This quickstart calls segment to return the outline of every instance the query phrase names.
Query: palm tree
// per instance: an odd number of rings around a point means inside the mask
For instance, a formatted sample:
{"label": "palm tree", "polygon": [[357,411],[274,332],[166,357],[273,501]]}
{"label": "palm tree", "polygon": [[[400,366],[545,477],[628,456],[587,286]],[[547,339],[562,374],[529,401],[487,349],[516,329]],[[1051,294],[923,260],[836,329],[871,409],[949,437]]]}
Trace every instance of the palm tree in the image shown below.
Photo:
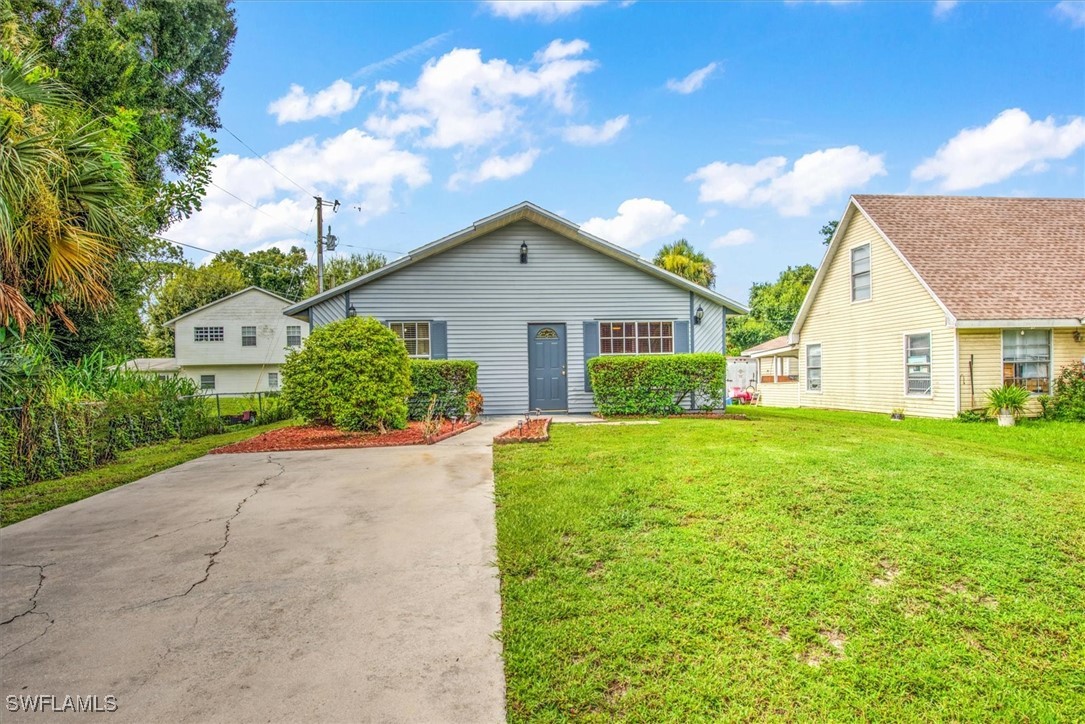
{"label": "palm tree", "polygon": [[0,51],[0,280],[0,334],[5,330],[24,334],[29,325],[47,326],[53,318],[75,331],[65,308],[100,309],[110,302],[109,269],[122,239],[134,233],[127,219],[138,195],[132,188],[131,171],[125,156],[125,134],[93,118],[39,61],[35,53],[18,50],[4,36],[5,48]]}
{"label": "palm tree", "polygon": [[715,266],[713,262],[701,252],[696,251],[686,239],[680,239],[670,244],[665,244],[656,255],[653,261],[655,265],[700,285],[709,288],[713,287],[716,279]]}

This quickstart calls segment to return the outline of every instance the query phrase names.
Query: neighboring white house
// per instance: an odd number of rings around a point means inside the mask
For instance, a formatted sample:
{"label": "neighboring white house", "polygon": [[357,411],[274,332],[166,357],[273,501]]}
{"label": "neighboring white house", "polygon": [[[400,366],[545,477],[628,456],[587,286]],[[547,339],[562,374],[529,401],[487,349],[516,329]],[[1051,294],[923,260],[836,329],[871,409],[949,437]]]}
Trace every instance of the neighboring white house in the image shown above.
{"label": "neighboring white house", "polygon": [[288,349],[301,346],[309,331],[308,325],[283,315],[284,310],[293,303],[289,300],[257,287],[250,287],[177,317],[165,323],[175,331],[175,358],[133,360],[125,365],[130,369],[159,374],[176,374],[191,379],[204,391],[222,393],[248,393],[278,390],[280,386],[280,366],[285,360]]}
{"label": "neighboring white house", "polygon": [[375,317],[401,336],[413,358],[471,359],[479,363],[478,382],[488,414],[518,414],[530,409],[583,412],[594,409],[586,365],[588,358],[610,354],[670,354],[693,351],[725,352],[726,315],[746,313],[744,305],[661,269],[632,252],[580,230],[578,226],[526,201],[413,251],[382,268],[285,309],[285,314],[307,319],[314,327],[353,315]]}

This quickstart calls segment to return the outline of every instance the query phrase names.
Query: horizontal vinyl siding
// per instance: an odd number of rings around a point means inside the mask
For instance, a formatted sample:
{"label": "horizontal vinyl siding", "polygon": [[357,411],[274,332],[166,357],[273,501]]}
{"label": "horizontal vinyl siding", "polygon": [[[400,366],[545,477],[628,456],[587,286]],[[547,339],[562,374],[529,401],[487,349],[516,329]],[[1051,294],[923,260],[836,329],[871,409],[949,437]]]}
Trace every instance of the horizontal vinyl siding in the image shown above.
{"label": "horizontal vinyl siding", "polygon": [[309,313],[314,327],[337,321],[346,317],[346,310],[348,306],[345,296],[341,295],[327,300],[310,308]]}
{"label": "horizontal vinyl siding", "polygon": [[[1003,329],[960,329],[959,334],[961,392],[961,410],[985,408],[987,391],[1003,385],[1002,338]],[[1057,378],[1061,370],[1068,365],[1085,357],[1085,342],[1074,342],[1072,329],[1055,329],[1052,336],[1052,379]],[[1034,397],[1027,410],[1028,414],[1038,414],[1041,410],[1038,402]],[[1085,326],[1078,330],[1085,340]],[[970,361],[972,365],[971,374],[969,368]]]}
{"label": "horizontal vinyl siding", "polygon": [[[289,304],[259,291],[252,290],[190,315],[175,324],[175,358],[181,367],[200,366],[281,364],[285,360],[287,339],[286,330],[288,325],[299,325],[302,339],[308,336],[308,324],[283,315],[283,311]],[[224,327],[224,340],[220,342],[194,342],[194,327]],[[242,326],[256,326],[257,345],[249,347],[242,346]]]}
{"label": "horizontal vinyl siding", "polygon": [[[186,366],[179,372],[178,376],[190,379],[199,387],[201,375],[212,374],[216,377],[216,386],[214,390],[206,392],[224,393],[239,393],[250,394],[254,392],[269,392],[267,373],[272,372],[279,373],[279,365],[275,364],[263,365],[198,366]],[[282,380],[280,376],[280,390]]]}
{"label": "horizontal vinyl siding", "polygon": [[[855,214],[832,260],[800,333],[799,366],[799,395],[802,406],[888,413],[898,407],[910,415],[947,418],[956,414],[956,354],[954,329],[947,327],[945,313],[894,251],[861,214]],[[929,398],[905,395],[904,335],[931,332],[933,395]],[[871,300],[851,303],[851,249],[866,243],[871,247]],[[822,392],[806,391],[806,347],[820,343],[822,347]]]}
{"label": "horizontal vinyl siding", "polygon": [[704,316],[701,323],[693,325],[694,335],[694,352],[716,352],[725,353],[724,342],[724,311],[722,307],[702,298],[694,296],[694,310],[699,305],[704,309]]}
{"label": "horizontal vinyl siding", "polygon": [[[479,362],[479,388],[485,399],[485,412],[492,414],[520,414],[528,407],[528,350],[527,327],[529,323],[564,323],[566,336],[569,410],[582,413],[593,409],[592,393],[584,391],[583,322],[590,320],[689,320],[689,292],[662,281],[529,222],[521,220],[351,291],[351,301],[360,316],[372,316],[382,320],[446,320],[449,359],[470,359]],[[529,246],[528,264],[519,264],[519,247],[523,241]],[[713,303],[703,302],[707,315],[719,307]]]}

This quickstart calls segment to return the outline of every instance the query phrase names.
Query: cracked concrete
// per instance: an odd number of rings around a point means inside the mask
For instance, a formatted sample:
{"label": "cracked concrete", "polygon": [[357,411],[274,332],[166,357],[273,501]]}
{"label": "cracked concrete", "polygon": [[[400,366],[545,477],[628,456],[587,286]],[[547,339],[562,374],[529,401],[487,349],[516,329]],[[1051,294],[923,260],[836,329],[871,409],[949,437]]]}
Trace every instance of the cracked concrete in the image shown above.
{"label": "cracked concrete", "polygon": [[[495,568],[492,463],[489,444],[499,422],[433,446],[422,447],[209,456],[0,530],[0,694],[113,695],[119,706],[110,721],[493,721],[503,719],[503,680],[499,640],[500,606]],[[5,713],[4,722],[49,720],[49,715]]]}

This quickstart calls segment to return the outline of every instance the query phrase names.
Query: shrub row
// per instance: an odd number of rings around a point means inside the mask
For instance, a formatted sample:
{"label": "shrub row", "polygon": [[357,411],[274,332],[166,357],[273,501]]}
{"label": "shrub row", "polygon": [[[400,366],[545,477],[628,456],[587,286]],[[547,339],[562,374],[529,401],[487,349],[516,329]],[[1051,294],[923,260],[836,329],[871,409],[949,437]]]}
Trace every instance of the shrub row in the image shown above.
{"label": "shrub row", "polygon": [[455,416],[461,418],[465,416],[467,395],[477,387],[478,364],[474,361],[462,360],[423,360],[417,359],[410,362],[410,379],[413,392],[408,400],[408,414],[410,420],[420,420],[424,418],[434,394],[437,398],[435,412],[446,417]]}
{"label": "shrub row", "polygon": [[723,406],[726,390],[726,359],[721,353],[693,353],[655,356],[604,356],[591,359],[588,366],[595,403],[600,413],[607,415],[663,415],[681,413],[686,402],[701,409],[715,409]]}

